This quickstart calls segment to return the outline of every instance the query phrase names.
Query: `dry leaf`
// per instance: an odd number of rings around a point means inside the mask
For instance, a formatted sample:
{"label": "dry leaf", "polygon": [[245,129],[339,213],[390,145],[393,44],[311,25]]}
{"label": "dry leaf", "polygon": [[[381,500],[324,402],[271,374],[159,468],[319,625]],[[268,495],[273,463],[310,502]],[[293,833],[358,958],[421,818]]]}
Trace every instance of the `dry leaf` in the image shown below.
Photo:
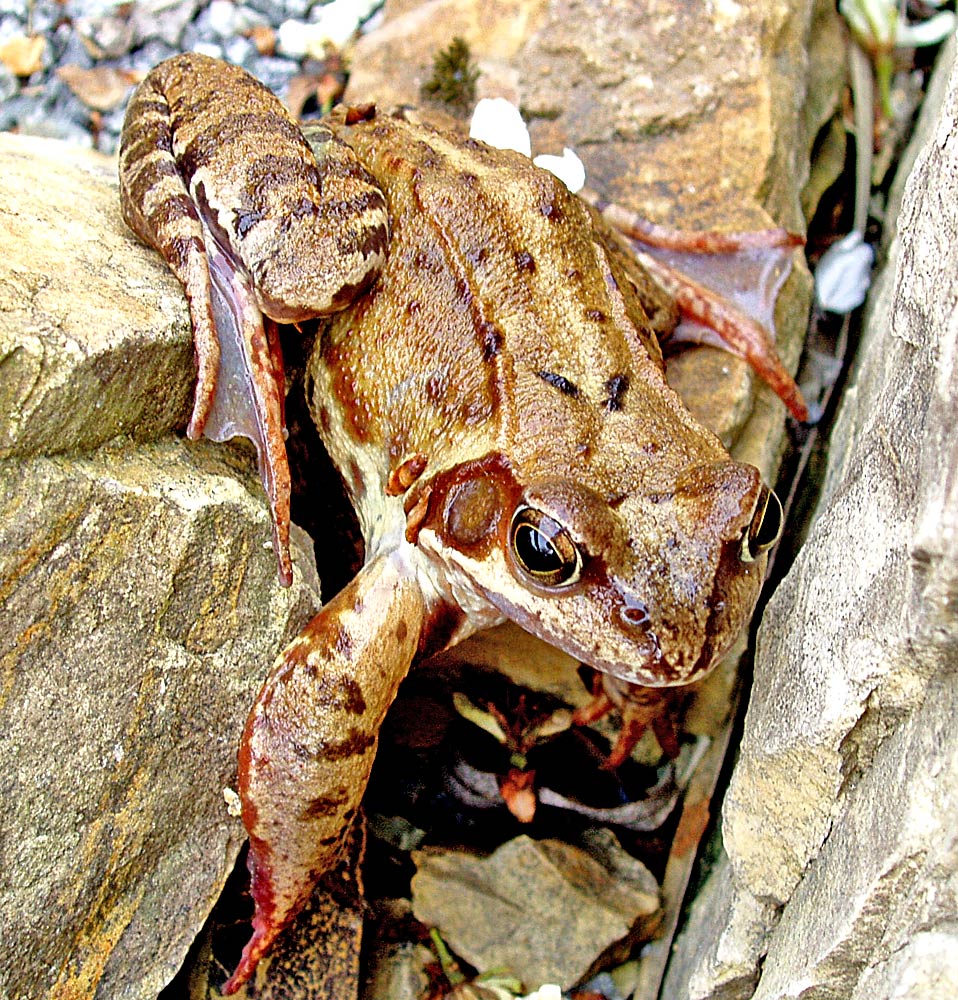
{"label": "dry leaf", "polygon": [[144,74],[139,71],[120,69],[105,66],[86,69],[74,64],[69,64],[59,68],[56,73],[67,85],[73,94],[89,107],[101,111],[109,111],[121,105],[128,93],[130,88],[141,80]]}
{"label": "dry leaf", "polygon": [[42,58],[46,45],[45,39],[39,35],[29,36],[18,35],[10,38],[0,46],[0,61],[15,75],[19,77],[27,77],[42,68]]}

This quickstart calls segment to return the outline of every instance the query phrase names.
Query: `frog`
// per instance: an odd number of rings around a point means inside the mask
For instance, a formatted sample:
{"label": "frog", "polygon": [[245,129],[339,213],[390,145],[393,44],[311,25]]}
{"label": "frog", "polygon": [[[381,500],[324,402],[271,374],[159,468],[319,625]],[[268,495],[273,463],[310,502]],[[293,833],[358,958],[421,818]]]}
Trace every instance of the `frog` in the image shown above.
{"label": "frog", "polygon": [[[525,157],[429,124],[408,109],[384,112],[372,105],[342,106],[318,123],[296,123],[270,90],[239,68],[196,53],[173,57],[150,71],[129,101],[119,152],[120,199],[123,218],[140,239],[160,252],[184,287],[194,332],[198,382],[187,437],[247,435],[255,441],[282,583],[292,580],[282,366],[276,329],[318,321],[304,377],[310,413],[357,514],[366,558],[356,575],[279,654],[249,714],[238,754],[238,779],[255,911],[252,934],[223,992],[238,991],[336,859],[361,803],[385,715],[410,667],[480,631],[509,620],[628,689],[686,686],[711,671],[748,622],[762,585],[768,554],[781,533],[782,507],[755,467],[733,460],[717,437],[696,420],[667,381],[644,271],[615,240],[599,212]],[[762,361],[794,400],[795,385],[770,346]]]}

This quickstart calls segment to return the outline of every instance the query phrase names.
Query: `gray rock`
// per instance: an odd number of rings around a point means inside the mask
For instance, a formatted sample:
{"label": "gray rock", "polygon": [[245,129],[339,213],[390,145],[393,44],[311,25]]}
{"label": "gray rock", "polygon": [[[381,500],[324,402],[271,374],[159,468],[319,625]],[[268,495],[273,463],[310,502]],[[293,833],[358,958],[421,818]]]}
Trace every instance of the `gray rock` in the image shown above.
{"label": "gray rock", "polygon": [[161,39],[169,45],[178,46],[185,27],[194,19],[200,0],[137,0],[131,10],[130,20],[134,27],[134,37],[139,42],[156,38]]}
{"label": "gray rock", "polygon": [[0,103],[7,102],[16,95],[19,89],[19,83],[13,73],[8,69],[4,65],[0,64]]}
{"label": "gray rock", "polygon": [[175,973],[222,886],[245,834],[239,820],[228,814],[223,789],[235,785],[236,753],[247,710],[276,653],[320,603],[309,543],[296,533],[294,586],[278,587],[266,505],[247,450],[180,441],[170,431],[188,412],[192,366],[182,293],[153,254],[122,231],[111,161],[55,143],[3,135],[0,143],[0,378],[0,691],[0,793],[5,807],[0,842],[0,996],[12,1000],[72,997],[151,1000]]}
{"label": "gray rock", "polygon": [[256,60],[255,66],[252,68],[258,78],[268,87],[276,93],[282,96],[286,93],[290,80],[301,71],[297,61],[280,57],[263,57]]}
{"label": "gray rock", "polygon": [[145,74],[156,65],[165,59],[175,54],[180,50],[176,47],[158,38],[152,38],[136,48],[119,61],[122,66],[143,70]]}
{"label": "gray rock", "polygon": [[[952,996],[958,976],[958,619],[958,458],[953,444],[958,398],[954,317],[958,232],[958,78],[951,49],[943,69],[952,72],[943,104],[918,140],[921,149],[905,192],[897,239],[870,305],[859,361],[833,430],[824,490],[806,546],[768,606],[759,635],[753,691],[738,762],[724,808],[724,841],[730,861],[699,900],[665,989],[669,997],[779,999],[803,997],[882,1000]],[[759,933],[734,939],[706,927],[707,913],[724,913],[727,928],[745,927],[750,912],[760,914]],[[740,974],[733,989],[728,976],[737,968]]]}
{"label": "gray rock", "polygon": [[105,15],[79,18],[74,23],[74,38],[78,39],[82,38],[105,58],[116,58],[128,52],[133,44],[135,28],[133,23],[129,18],[115,17],[112,13]]}
{"label": "gray rock", "polygon": [[[46,35],[52,32],[56,24],[62,19],[63,13],[62,6],[54,0],[36,0],[30,6],[30,22],[33,33]],[[21,4],[20,10],[21,16],[24,10]]]}
{"label": "gray rock", "polygon": [[224,47],[224,55],[227,61],[248,68],[255,67],[255,63],[259,56],[254,44],[245,37],[237,36],[225,42]]}
{"label": "gray rock", "polygon": [[[3,256],[0,290],[0,456],[87,450],[125,432],[148,439],[183,423],[188,411],[192,378],[189,321],[182,293],[157,255],[142,250],[119,216],[114,166],[107,158],[81,154],[49,141],[6,135],[0,137],[0,238],[7,247],[30,247],[30,254],[12,253]],[[81,191],[83,211],[77,211]]]}

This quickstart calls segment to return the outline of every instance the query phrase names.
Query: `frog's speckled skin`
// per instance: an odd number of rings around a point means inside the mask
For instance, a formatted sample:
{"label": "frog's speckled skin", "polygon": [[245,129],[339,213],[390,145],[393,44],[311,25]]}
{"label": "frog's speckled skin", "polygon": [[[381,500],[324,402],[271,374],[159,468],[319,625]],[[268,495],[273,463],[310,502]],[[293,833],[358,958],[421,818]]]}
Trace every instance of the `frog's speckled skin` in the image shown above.
{"label": "frog's speckled skin", "polygon": [[[366,566],[280,656],[249,717],[240,755],[240,783],[256,906],[253,937],[227,990],[237,989],[335,856],[343,830],[360,803],[384,714],[411,662],[508,618],[596,668],[631,683],[661,687],[686,683],[709,670],[748,620],[761,585],[768,542],[762,527],[768,496],[756,469],[732,461],[716,437],[697,424],[664,380],[661,356],[640,299],[643,273],[606,239],[594,213],[554,178],[522,157],[367,109],[340,110],[325,126],[304,128],[320,169],[279,105],[238,71],[196,55],[173,58],[149,75],[131,104],[120,159],[124,215],[140,235],[163,253],[186,287],[196,325],[201,374],[191,432],[198,433],[231,366],[203,354],[225,337],[249,344],[262,339],[252,303],[284,322],[343,306],[334,271],[355,300],[328,320],[308,366],[308,389],[313,417],[356,505],[366,542]],[[283,422],[273,363],[266,349],[246,351],[246,368],[273,425]],[[385,248],[387,216],[391,232],[387,257],[374,286],[366,288]],[[283,458],[268,431],[266,468]],[[269,289],[262,285],[267,260],[277,273]],[[284,311],[280,288],[287,288],[295,307]],[[278,173],[263,167],[267,148]]]}

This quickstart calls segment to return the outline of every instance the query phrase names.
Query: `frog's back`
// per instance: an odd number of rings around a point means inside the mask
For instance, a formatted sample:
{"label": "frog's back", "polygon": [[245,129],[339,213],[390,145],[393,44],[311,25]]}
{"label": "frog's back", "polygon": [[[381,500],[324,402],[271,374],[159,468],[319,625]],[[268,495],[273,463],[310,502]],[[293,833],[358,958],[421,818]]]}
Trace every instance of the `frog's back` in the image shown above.
{"label": "frog's back", "polygon": [[[411,456],[424,455],[430,474],[491,454],[504,456],[522,480],[567,473],[571,463],[605,495],[629,490],[626,484],[608,482],[611,458],[623,473],[622,455],[635,453],[656,436],[662,404],[661,357],[632,280],[594,226],[587,207],[550,174],[533,167],[524,156],[452,136],[397,117],[379,115],[351,126],[332,124],[382,186],[387,198],[392,230],[388,261],[372,293],[331,321],[317,357],[326,385],[314,402],[320,427],[338,424],[341,432],[328,435],[333,457],[344,470],[360,445],[381,455],[380,482]],[[648,413],[640,413],[643,385],[654,384],[654,401]],[[323,392],[338,410],[338,421],[323,413]],[[686,422],[679,404],[667,419]]]}

